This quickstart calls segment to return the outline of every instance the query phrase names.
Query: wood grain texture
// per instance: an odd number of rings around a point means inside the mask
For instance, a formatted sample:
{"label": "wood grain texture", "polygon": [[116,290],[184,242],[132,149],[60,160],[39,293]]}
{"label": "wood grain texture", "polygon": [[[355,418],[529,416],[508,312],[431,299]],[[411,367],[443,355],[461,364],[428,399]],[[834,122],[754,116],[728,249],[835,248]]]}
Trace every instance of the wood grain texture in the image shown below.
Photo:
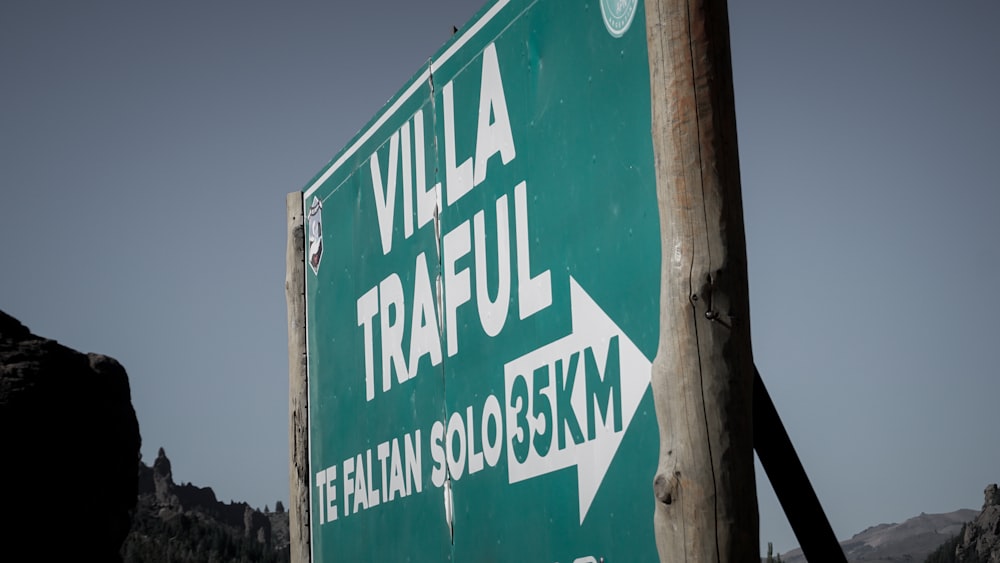
{"label": "wood grain texture", "polygon": [[289,362],[289,464],[290,496],[289,517],[290,559],[293,563],[307,563],[311,559],[309,528],[310,492],[309,488],[307,395],[305,304],[305,253],[303,201],[301,192],[293,192],[286,195],[287,230],[285,294],[287,307]]}
{"label": "wood grain texture", "polygon": [[652,128],[662,247],[660,337],[651,382],[661,440],[659,462],[654,480],[656,541],[661,562],[759,561],[757,505],[753,463],[752,402],[753,362],[751,351],[746,263],[726,1],[712,0],[645,0],[652,100]]}

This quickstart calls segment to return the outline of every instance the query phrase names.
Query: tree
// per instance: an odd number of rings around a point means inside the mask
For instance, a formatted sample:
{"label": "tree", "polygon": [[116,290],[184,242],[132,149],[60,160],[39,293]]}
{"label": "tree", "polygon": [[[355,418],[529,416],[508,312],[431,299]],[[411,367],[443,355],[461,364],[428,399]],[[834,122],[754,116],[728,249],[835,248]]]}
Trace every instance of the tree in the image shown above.
{"label": "tree", "polygon": [[768,547],[766,561],[768,563],[781,563],[782,561],[779,553],[775,558],[773,555],[773,544],[770,542],[768,542]]}
{"label": "tree", "polygon": [[958,535],[946,541],[934,551],[929,554],[925,561],[927,563],[955,563],[957,559],[956,549],[960,540],[964,535],[964,524],[962,530]]}

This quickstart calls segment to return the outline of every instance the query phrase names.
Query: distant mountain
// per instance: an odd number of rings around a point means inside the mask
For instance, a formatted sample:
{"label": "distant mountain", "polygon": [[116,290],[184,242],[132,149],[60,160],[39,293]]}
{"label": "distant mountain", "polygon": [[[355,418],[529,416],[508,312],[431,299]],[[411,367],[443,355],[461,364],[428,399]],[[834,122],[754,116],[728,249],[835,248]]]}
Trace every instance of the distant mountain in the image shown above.
{"label": "distant mountain", "polygon": [[[961,532],[964,524],[977,518],[978,512],[971,509],[963,509],[943,514],[922,514],[900,523],[880,524],[869,528],[840,543],[849,562],[881,563],[894,563],[907,562],[922,563],[932,551]],[[786,563],[807,563],[800,548],[782,555],[782,561]]]}
{"label": "distant mountain", "polygon": [[205,562],[280,563],[289,561],[288,515],[278,503],[273,511],[260,511],[243,502],[220,503],[211,487],[200,487],[187,483],[179,485],[173,482],[171,464],[162,447],[151,468],[140,461],[138,468],[138,500],[133,517],[132,527],[121,548],[121,554],[125,563],[185,563]]}

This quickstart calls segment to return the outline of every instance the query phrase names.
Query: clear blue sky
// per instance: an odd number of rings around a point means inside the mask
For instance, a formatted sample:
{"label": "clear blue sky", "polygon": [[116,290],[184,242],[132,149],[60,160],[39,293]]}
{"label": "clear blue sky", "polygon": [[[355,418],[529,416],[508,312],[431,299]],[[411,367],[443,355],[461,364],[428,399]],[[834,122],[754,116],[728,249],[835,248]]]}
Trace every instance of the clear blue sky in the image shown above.
{"label": "clear blue sky", "polygon": [[[162,445],[174,461],[175,479],[212,486],[223,500],[245,500],[256,506],[287,500],[287,367],[284,293],[284,194],[301,188],[451,34],[481,7],[478,1],[292,3],[177,0],[157,3],[6,0],[0,11],[0,306],[37,332],[73,347],[113,355],[128,368],[148,462]],[[918,514],[981,506],[984,485],[1000,480],[997,351],[1000,272],[1000,186],[994,170],[999,150],[1000,2],[981,0],[950,4],[907,1],[807,3],[790,1],[732,2],[731,27],[750,280],[754,352],[759,367],[839,537]],[[772,540],[781,552],[797,545],[762,473],[759,480],[762,542]]]}

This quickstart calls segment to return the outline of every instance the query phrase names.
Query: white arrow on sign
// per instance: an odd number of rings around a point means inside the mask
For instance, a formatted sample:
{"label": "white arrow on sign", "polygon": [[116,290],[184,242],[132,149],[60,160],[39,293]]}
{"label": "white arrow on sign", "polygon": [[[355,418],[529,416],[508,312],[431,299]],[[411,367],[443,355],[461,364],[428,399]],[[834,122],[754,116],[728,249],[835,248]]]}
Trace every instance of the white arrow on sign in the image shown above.
{"label": "white arrow on sign", "polygon": [[[651,363],[574,279],[570,277],[572,333],[505,364],[507,462],[509,482],[514,483],[577,465],[580,524],[584,519],[650,382]],[[559,404],[570,407],[571,412],[559,412]],[[612,350],[617,350],[618,365],[608,364],[615,359]]]}

